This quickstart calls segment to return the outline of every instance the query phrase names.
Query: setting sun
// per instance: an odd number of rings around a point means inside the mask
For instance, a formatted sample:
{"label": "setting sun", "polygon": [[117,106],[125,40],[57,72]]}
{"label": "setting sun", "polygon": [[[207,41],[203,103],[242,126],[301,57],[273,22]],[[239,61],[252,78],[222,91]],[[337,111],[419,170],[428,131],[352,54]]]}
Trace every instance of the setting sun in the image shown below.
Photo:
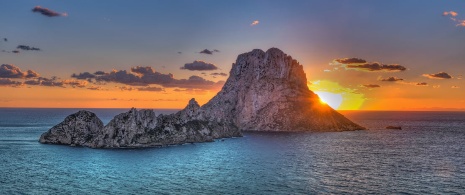
{"label": "setting sun", "polygon": [[338,109],[340,106],[343,100],[342,96],[341,94],[337,94],[328,92],[320,91],[315,91],[315,92],[320,98],[321,103],[326,104],[327,104],[334,109]]}

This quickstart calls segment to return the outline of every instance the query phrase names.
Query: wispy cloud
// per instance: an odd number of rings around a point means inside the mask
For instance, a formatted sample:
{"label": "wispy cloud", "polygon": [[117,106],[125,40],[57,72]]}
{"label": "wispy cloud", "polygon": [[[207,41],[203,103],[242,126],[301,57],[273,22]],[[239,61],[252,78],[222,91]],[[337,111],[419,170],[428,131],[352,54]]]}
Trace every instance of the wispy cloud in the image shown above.
{"label": "wispy cloud", "polygon": [[365,84],[360,86],[363,86],[361,87],[372,88],[378,88],[382,86],[375,84]]}
{"label": "wispy cloud", "polygon": [[432,79],[451,79],[452,77],[452,76],[445,72],[438,72],[440,73],[430,74],[423,74],[422,76]]}
{"label": "wispy cloud", "polygon": [[399,71],[405,71],[406,69],[405,67],[397,64],[389,64],[391,65],[382,64],[375,62],[373,63],[360,64],[354,65],[356,64],[350,64],[346,65],[346,68],[349,69],[353,69],[361,71],[369,71],[367,72],[382,71],[394,72]]}
{"label": "wispy cloud", "polygon": [[344,67],[346,70],[349,69],[360,71],[375,72],[383,71],[388,72],[393,72],[404,71],[407,69],[403,66],[398,64],[382,64],[378,62],[367,62],[366,60],[358,58],[342,58],[340,59],[335,59],[329,64],[331,65]]}
{"label": "wispy cloud", "polygon": [[37,12],[45,16],[52,17],[64,16],[65,17],[69,15],[66,13],[61,13],[51,10],[47,8],[44,8],[40,6],[35,6],[32,10],[32,12]]}
{"label": "wispy cloud", "polygon": [[454,11],[446,11],[441,15],[448,17],[453,21],[455,22],[457,27],[465,27],[465,20],[463,20],[456,18],[458,15],[458,13]]}
{"label": "wispy cloud", "polygon": [[390,82],[401,81],[405,79],[394,77],[390,77],[386,78],[380,78],[377,80]]}
{"label": "wispy cloud", "polygon": [[255,20],[249,25],[251,26],[255,26],[259,24],[259,20]]}
{"label": "wispy cloud", "polygon": [[29,51],[39,51],[42,49],[35,47],[33,47],[25,45],[19,45],[18,44],[17,49]]}
{"label": "wispy cloud", "polygon": [[455,17],[459,14],[457,12],[453,11],[445,11],[444,13],[443,11],[443,16],[449,16],[450,14],[451,17]]}

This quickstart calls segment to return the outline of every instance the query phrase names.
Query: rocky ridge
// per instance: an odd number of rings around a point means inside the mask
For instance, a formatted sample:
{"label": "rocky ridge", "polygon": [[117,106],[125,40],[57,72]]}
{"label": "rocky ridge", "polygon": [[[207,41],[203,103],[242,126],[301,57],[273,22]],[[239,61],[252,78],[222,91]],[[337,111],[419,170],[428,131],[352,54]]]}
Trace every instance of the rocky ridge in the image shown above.
{"label": "rocky ridge", "polygon": [[156,115],[153,110],[137,110],[133,108],[129,111],[118,115],[105,126],[96,115],[88,111],[80,111],[65,118],[63,122],[53,127],[41,136],[39,142],[44,143],[83,146],[95,148],[104,148],[149,147],[196,142],[207,142],[219,138],[242,136],[241,131],[341,131],[366,129],[349,120],[325,104],[321,104],[318,96],[308,89],[306,76],[301,65],[290,56],[276,48],[272,48],[265,52],[258,49],[239,55],[231,70],[230,75],[221,91],[202,107],[192,98],[184,109],[176,113],[168,115]]}

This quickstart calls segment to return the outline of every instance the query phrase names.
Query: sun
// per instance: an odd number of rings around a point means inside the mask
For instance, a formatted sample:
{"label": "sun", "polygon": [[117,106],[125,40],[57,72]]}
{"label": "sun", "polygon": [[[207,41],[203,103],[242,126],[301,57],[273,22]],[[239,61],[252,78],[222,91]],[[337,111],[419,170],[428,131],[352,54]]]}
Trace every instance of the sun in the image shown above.
{"label": "sun", "polygon": [[334,109],[338,109],[340,106],[343,100],[342,96],[341,94],[337,94],[328,92],[320,91],[315,91],[315,92],[320,98],[321,103],[326,104],[327,104]]}

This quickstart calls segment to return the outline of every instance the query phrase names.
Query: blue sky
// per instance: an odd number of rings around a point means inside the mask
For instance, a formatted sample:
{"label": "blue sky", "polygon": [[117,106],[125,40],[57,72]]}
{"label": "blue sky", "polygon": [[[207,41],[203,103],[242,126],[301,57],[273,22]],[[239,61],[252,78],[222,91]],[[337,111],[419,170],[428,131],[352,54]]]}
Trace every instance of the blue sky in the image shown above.
{"label": "blue sky", "polygon": [[[456,77],[463,74],[465,58],[465,27],[456,26],[457,22],[442,14],[446,11],[454,11],[458,13],[456,20],[465,20],[465,0],[404,0],[374,1],[370,0],[296,1],[203,1],[199,0],[179,1],[97,1],[91,0],[69,1],[48,1],[26,0],[24,1],[0,1],[0,38],[8,38],[8,42],[0,42],[0,50],[11,51],[21,44],[40,48],[42,51],[22,51],[18,54],[4,52],[0,52],[1,64],[12,64],[24,70],[31,69],[46,77],[58,76],[62,79],[68,79],[72,73],[119,70],[127,70],[135,66],[150,66],[162,73],[172,73],[175,78],[187,78],[192,75],[203,76],[197,71],[179,70],[184,64],[199,60],[215,64],[220,69],[215,72],[228,72],[237,55],[258,48],[265,50],[271,47],[277,47],[291,55],[303,65],[309,80],[330,80],[344,87],[353,87],[367,81],[365,76],[356,77],[361,73],[353,71],[344,76],[339,74],[325,74],[323,70],[333,68],[328,65],[333,59],[351,57],[362,58],[369,61],[404,65],[409,70],[397,74],[413,82],[428,81],[421,75],[444,71]],[[49,17],[31,11],[34,6],[41,6],[60,13],[67,13],[68,17]],[[463,80],[452,79],[436,85],[462,86]],[[211,55],[199,54],[204,49],[221,51]],[[227,79],[220,77],[204,77],[209,80],[216,81]],[[370,79],[388,75],[381,74],[370,74]],[[259,21],[258,25],[250,26],[255,19]],[[371,94],[378,98],[372,91],[368,91],[367,95]]]}

